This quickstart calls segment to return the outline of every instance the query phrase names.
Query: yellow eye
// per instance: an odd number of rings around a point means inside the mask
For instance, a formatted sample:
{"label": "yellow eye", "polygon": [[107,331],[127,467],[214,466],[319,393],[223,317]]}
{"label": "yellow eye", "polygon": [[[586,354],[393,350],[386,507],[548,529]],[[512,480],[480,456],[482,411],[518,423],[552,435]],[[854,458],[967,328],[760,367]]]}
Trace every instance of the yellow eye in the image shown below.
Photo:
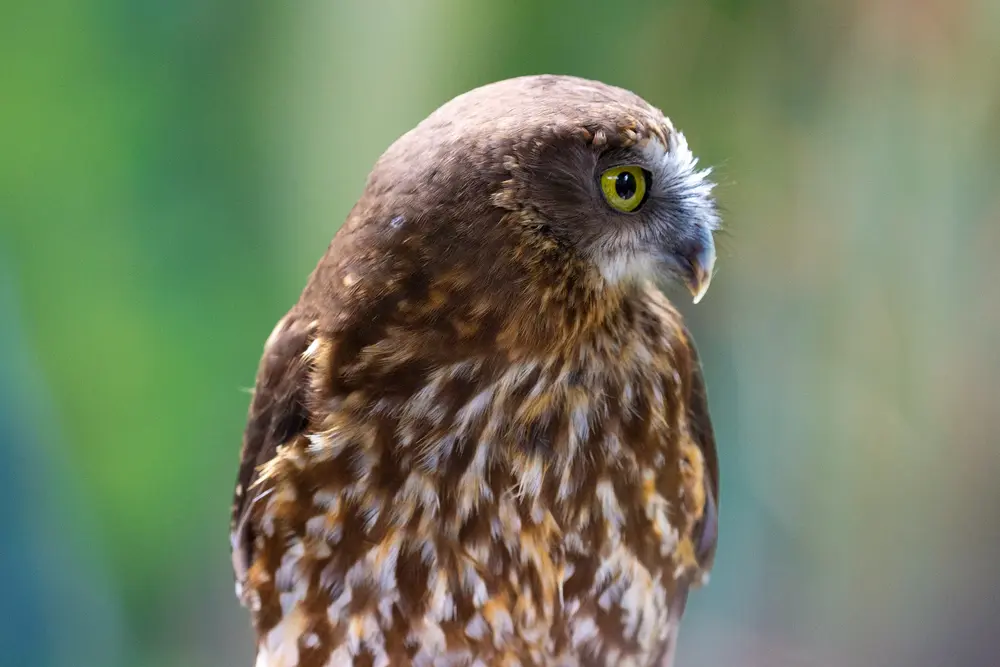
{"label": "yellow eye", "polygon": [[634,212],[644,202],[647,188],[647,174],[640,166],[621,166],[606,170],[600,177],[601,188],[606,200],[614,209],[624,212]]}

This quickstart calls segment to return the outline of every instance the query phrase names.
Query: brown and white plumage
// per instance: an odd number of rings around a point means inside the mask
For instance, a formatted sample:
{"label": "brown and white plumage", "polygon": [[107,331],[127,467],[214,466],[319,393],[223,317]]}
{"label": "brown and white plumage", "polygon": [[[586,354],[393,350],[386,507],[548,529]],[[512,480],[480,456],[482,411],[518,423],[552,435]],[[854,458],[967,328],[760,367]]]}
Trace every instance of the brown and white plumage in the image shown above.
{"label": "brown and white plumage", "polygon": [[[715,445],[697,353],[679,314],[650,281],[675,274],[701,296],[711,275],[716,218],[706,171],[698,171],[685,142],[662,113],[628,91],[572,77],[535,76],[496,83],[457,97],[395,143],[376,164],[361,198],[318,265],[298,302],[278,324],[265,346],[246,430],[233,515],[233,558],[241,599],[251,612],[258,639],[258,667],[368,665],[670,665],[688,588],[707,574],[714,553],[718,478]],[[647,201],[633,214],[607,207],[596,180],[603,167],[639,163],[652,176]]]}

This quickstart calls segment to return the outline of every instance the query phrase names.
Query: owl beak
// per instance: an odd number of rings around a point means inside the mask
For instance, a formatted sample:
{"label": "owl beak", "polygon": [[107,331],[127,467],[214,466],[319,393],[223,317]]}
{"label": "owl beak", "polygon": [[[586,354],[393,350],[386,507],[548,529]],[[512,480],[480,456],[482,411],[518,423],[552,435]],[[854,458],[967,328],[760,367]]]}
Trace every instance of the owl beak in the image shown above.
{"label": "owl beak", "polygon": [[712,280],[716,254],[713,237],[710,231],[706,231],[695,240],[690,243],[680,254],[681,264],[684,268],[684,280],[693,297],[693,303],[698,304],[706,294]]}

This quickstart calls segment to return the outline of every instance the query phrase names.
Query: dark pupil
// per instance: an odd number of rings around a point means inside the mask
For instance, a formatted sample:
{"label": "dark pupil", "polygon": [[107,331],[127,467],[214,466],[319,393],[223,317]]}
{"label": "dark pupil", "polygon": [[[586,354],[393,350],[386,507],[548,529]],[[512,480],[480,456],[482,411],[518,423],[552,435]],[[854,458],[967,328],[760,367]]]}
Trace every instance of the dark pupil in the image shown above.
{"label": "dark pupil", "polygon": [[637,183],[635,177],[632,172],[624,171],[617,176],[615,183],[615,189],[617,194],[622,200],[630,200],[637,192]]}

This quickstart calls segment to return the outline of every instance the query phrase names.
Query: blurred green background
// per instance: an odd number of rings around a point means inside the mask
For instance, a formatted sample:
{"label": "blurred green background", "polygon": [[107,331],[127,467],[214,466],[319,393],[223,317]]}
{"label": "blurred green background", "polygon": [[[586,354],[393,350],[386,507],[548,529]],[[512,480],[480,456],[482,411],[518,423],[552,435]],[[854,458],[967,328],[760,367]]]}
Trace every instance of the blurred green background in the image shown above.
{"label": "blurred green background", "polygon": [[253,663],[248,618],[232,593],[227,520],[248,396],[263,341],[298,291],[360,191],[372,162],[396,137],[455,94],[496,79],[537,72],[574,73],[631,88],[665,110],[718,177],[727,226],[714,288],[697,308],[682,304],[702,348],[722,457],[723,493],[720,551],[711,586],[693,597],[681,642],[681,666],[1000,666],[1000,351],[1000,3],[995,0],[772,2],[464,2],[460,0],[343,2],[53,0],[4,4],[0,12],[0,530],[0,663],[14,667],[240,667]]}

